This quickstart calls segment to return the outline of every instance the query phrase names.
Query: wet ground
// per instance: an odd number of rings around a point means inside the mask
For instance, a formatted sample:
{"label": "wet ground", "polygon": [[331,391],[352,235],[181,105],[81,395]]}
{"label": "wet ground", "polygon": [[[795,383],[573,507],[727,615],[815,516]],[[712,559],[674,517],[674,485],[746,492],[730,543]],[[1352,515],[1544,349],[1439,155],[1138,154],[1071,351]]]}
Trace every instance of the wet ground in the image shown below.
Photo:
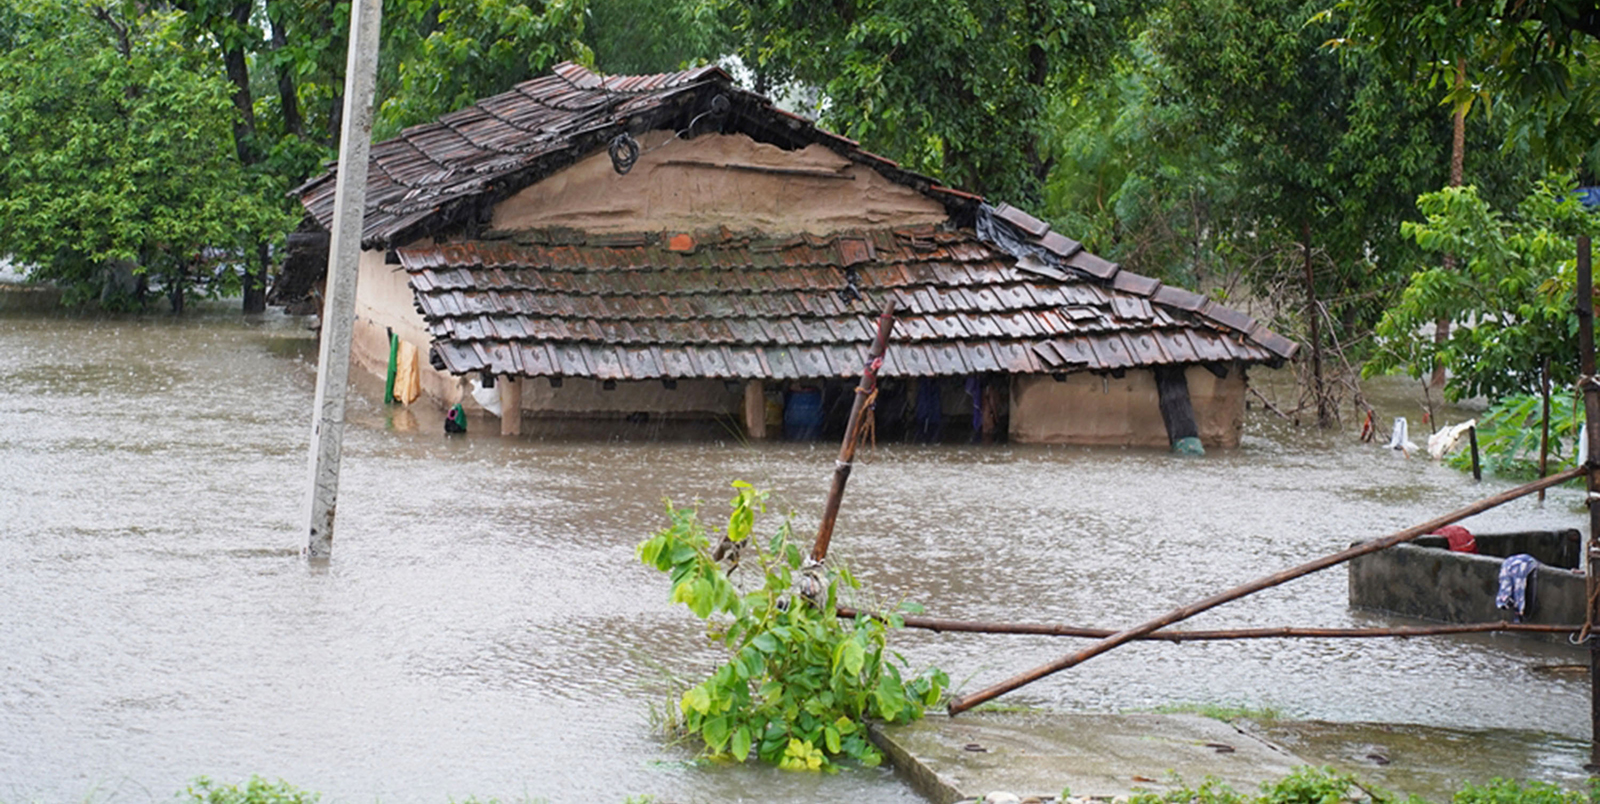
{"label": "wet ground", "polygon": [[[719,512],[731,479],[749,479],[796,512],[800,532],[813,528],[837,450],[835,444],[744,444],[729,435],[694,441],[651,442],[647,425],[607,438],[540,433],[504,441],[491,422],[446,440],[437,411],[385,411],[369,383],[352,402],[332,567],[315,571],[298,557],[315,349],[300,320],[211,311],[184,320],[0,317],[0,776],[0,801],[164,801],[194,775],[281,777],[338,801],[438,801],[467,798],[615,801],[646,794],[673,801],[919,800],[889,771],[856,771],[828,777],[694,763],[692,751],[662,743],[649,713],[708,661],[692,618],[667,606],[665,579],[636,564],[633,546],[662,522],[662,499],[704,499]],[[1125,626],[1237,583],[1432,517],[1508,486],[1357,443],[1353,435],[1294,428],[1259,410],[1250,414],[1244,448],[1192,461],[1157,451],[1065,448],[881,445],[857,461],[833,550],[883,599],[919,601],[931,615]],[[1275,709],[1288,717],[1542,731],[1551,742],[1589,738],[1586,679],[1547,668],[1577,661],[1575,650],[1512,636],[1128,646],[1005,697],[1007,704],[1105,713],[1196,702]],[[967,692],[1056,657],[1076,644],[1050,638],[905,633],[899,644],[914,665],[939,664]],[[1335,569],[1200,616],[1192,627],[1260,625],[1350,626],[1390,622],[1346,608],[1344,572]],[[1557,489],[1542,509],[1528,499],[1466,522],[1473,530],[1584,526],[1579,490]],[[1411,383],[1373,386],[1382,416],[1406,415],[1424,439]]]}

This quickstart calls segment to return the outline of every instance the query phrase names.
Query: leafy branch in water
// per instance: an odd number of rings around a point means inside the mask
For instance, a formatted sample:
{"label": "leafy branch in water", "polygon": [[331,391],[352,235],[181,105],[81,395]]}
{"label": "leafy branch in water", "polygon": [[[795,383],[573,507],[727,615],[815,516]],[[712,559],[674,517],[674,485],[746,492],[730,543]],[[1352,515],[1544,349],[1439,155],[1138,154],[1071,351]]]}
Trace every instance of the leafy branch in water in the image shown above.
{"label": "leafy branch in water", "polygon": [[[787,518],[764,543],[754,535],[757,515],[765,512],[767,493],[737,481],[726,530],[714,535],[700,520],[698,507],[666,507],[671,524],[638,546],[640,561],[670,575],[672,603],[682,603],[707,624],[707,636],[731,654],[708,678],[684,692],[679,703],[684,731],[701,738],[709,755],[744,761],[752,756],[786,769],[834,771],[843,756],[871,768],[884,759],[867,736],[867,720],[904,724],[922,717],[926,707],[936,704],[949,683],[946,674],[934,668],[907,678],[905,658],[887,648],[887,632],[904,624],[898,614],[842,621],[834,611],[840,592],[860,590],[860,583],[845,569],[805,564]],[[758,586],[742,592],[728,576],[742,567]]]}
{"label": "leafy branch in water", "polygon": [[[1535,394],[1515,394],[1503,397],[1488,409],[1477,423],[1478,439],[1486,470],[1492,474],[1523,478],[1536,477],[1542,426],[1542,398]],[[1583,407],[1574,396],[1557,393],[1551,396],[1549,470],[1559,471],[1576,465],[1576,443],[1582,432]],[[1462,448],[1447,458],[1450,466],[1465,471],[1471,469],[1471,455]]]}

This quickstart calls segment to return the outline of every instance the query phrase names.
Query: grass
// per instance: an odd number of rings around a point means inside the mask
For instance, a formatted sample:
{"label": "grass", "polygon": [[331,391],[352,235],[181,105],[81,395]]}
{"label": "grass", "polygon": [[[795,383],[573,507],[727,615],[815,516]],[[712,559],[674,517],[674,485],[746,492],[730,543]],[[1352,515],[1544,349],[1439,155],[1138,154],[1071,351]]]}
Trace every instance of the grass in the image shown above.
{"label": "grass", "polygon": [[[1424,804],[1423,800],[1413,797],[1402,798],[1390,792],[1358,782],[1354,776],[1337,772],[1330,768],[1301,767],[1277,782],[1264,783],[1258,794],[1241,794],[1215,778],[1208,778],[1196,788],[1185,787],[1163,793],[1142,793],[1133,797],[1128,804],[1338,804],[1342,802],[1371,802],[1375,804]],[[1451,804],[1600,804],[1600,782],[1592,782],[1588,792],[1564,790],[1552,784],[1496,779],[1483,786],[1467,783],[1452,797]]]}
{"label": "grass", "polygon": [[1282,712],[1274,708],[1256,708],[1210,703],[1173,703],[1159,706],[1150,711],[1162,714],[1195,714],[1225,722],[1232,722],[1238,720],[1249,720],[1261,722],[1277,720],[1282,717]]}

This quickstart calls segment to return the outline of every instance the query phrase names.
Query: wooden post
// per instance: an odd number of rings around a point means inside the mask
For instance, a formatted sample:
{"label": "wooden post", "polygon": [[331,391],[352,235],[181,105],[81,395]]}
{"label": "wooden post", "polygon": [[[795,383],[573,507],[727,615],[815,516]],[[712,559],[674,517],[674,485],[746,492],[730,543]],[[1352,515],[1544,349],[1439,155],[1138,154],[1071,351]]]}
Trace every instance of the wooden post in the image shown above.
{"label": "wooden post", "polygon": [[1600,640],[1596,640],[1592,631],[1600,618],[1596,609],[1600,586],[1600,570],[1596,561],[1600,556],[1600,502],[1600,474],[1595,471],[1600,462],[1600,388],[1595,377],[1596,368],[1591,263],[1591,242],[1587,235],[1577,237],[1576,308],[1579,328],[1580,370],[1579,385],[1582,391],[1585,410],[1585,436],[1587,447],[1587,479],[1589,518],[1589,535],[1585,563],[1588,606],[1583,634],[1588,637],[1590,652],[1591,702],[1591,770],[1600,765]]}
{"label": "wooden post", "polygon": [[766,402],[763,379],[751,379],[746,382],[744,393],[744,414],[747,437],[751,440],[763,440],[767,437],[766,428]]}
{"label": "wooden post", "polygon": [[878,330],[856,391],[828,496],[811,555],[812,562],[822,563],[827,554],[834,525],[851,468],[868,398],[876,390],[876,374],[881,365],[894,321],[893,315],[897,305],[896,299],[890,298],[879,318]]}
{"label": "wooden post", "polygon": [[1180,365],[1155,366],[1154,372],[1158,393],[1158,403],[1173,452],[1184,455],[1205,455],[1200,439],[1185,374],[1185,367]]}
{"label": "wooden post", "polygon": [[[1475,482],[1481,482],[1482,478],[1480,456],[1478,442],[1476,434],[1476,426],[1468,427],[1469,444],[1471,459],[1472,472]],[[1541,500],[1545,491],[1542,488],[1539,493]],[[1543,472],[1539,473],[1541,478],[1545,476]]]}
{"label": "wooden post", "polygon": [[506,436],[517,436],[521,434],[522,415],[521,404],[521,377],[501,374],[497,379],[497,384],[501,406],[501,435]]}
{"label": "wooden post", "polygon": [[1112,649],[1172,624],[1183,621],[1223,604],[1377,551],[1432,533],[1445,526],[1535,492],[1584,475],[1585,469],[1578,467],[1505,491],[1424,523],[1372,541],[1365,542],[1292,568],[1230,589],[1138,625],[1118,632],[1082,650],[969,695],[952,699],[948,706],[949,714],[954,715],[1051,674],[1070,668]]}
{"label": "wooden post", "polygon": [[340,152],[337,172],[330,259],[322,324],[312,428],[307,503],[303,520],[308,528],[307,558],[315,563],[330,560],[337,496],[351,344],[353,337],[355,299],[361,249],[382,4],[382,0],[358,0],[352,3]]}
{"label": "wooden post", "polygon": [[[1541,373],[1541,390],[1542,404],[1540,454],[1538,472],[1539,478],[1546,476],[1548,468],[1551,393],[1550,380],[1550,361],[1548,357],[1543,362]],[[1542,489],[1538,496],[1538,502],[1542,505],[1545,500],[1545,493]]]}

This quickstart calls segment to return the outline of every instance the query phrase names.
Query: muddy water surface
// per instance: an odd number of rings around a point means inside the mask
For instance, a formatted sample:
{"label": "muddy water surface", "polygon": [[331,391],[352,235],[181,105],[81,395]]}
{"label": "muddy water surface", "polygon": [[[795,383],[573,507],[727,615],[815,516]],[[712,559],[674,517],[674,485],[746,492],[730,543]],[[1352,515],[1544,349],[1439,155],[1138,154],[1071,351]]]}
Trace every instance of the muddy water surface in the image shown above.
{"label": "muddy water surface", "polygon": [[[731,438],[652,442],[645,426],[611,439],[540,434],[505,441],[485,422],[464,438],[444,438],[437,411],[386,412],[367,384],[352,401],[333,565],[320,571],[297,557],[315,349],[301,321],[279,317],[249,320],[215,310],[185,320],[0,317],[0,801],[164,801],[194,775],[282,777],[338,801],[444,801],[455,797],[611,802],[647,793],[669,801],[918,800],[887,770],[825,777],[692,763],[692,751],[661,742],[649,711],[709,660],[690,617],[667,606],[664,580],[636,564],[633,546],[662,521],[661,499],[705,499],[720,512],[729,479],[749,479],[798,512],[801,533],[813,527],[837,449],[833,445],[743,444]],[[1357,444],[1352,436],[1299,430],[1253,411],[1243,449],[1189,461],[1155,451],[1062,448],[881,445],[857,463],[833,548],[885,600],[914,599],[935,615],[1122,626],[1364,538],[1391,532],[1509,486]],[[1326,720],[1542,730],[1565,740],[1588,739],[1585,679],[1540,668],[1576,660],[1571,650],[1506,636],[1329,642],[1285,641],[1129,646],[1006,697],[1007,704],[1101,711],[1216,702]],[[914,665],[939,664],[968,692],[1058,656],[1072,645],[1062,640],[906,633],[900,643]],[[1336,569],[1201,616],[1192,626],[1383,624],[1345,607],[1345,573]],[[1582,525],[1579,492],[1558,489],[1542,509],[1527,500],[1467,522],[1475,530]],[[1384,415],[1417,415],[1409,385],[1379,386]]]}

